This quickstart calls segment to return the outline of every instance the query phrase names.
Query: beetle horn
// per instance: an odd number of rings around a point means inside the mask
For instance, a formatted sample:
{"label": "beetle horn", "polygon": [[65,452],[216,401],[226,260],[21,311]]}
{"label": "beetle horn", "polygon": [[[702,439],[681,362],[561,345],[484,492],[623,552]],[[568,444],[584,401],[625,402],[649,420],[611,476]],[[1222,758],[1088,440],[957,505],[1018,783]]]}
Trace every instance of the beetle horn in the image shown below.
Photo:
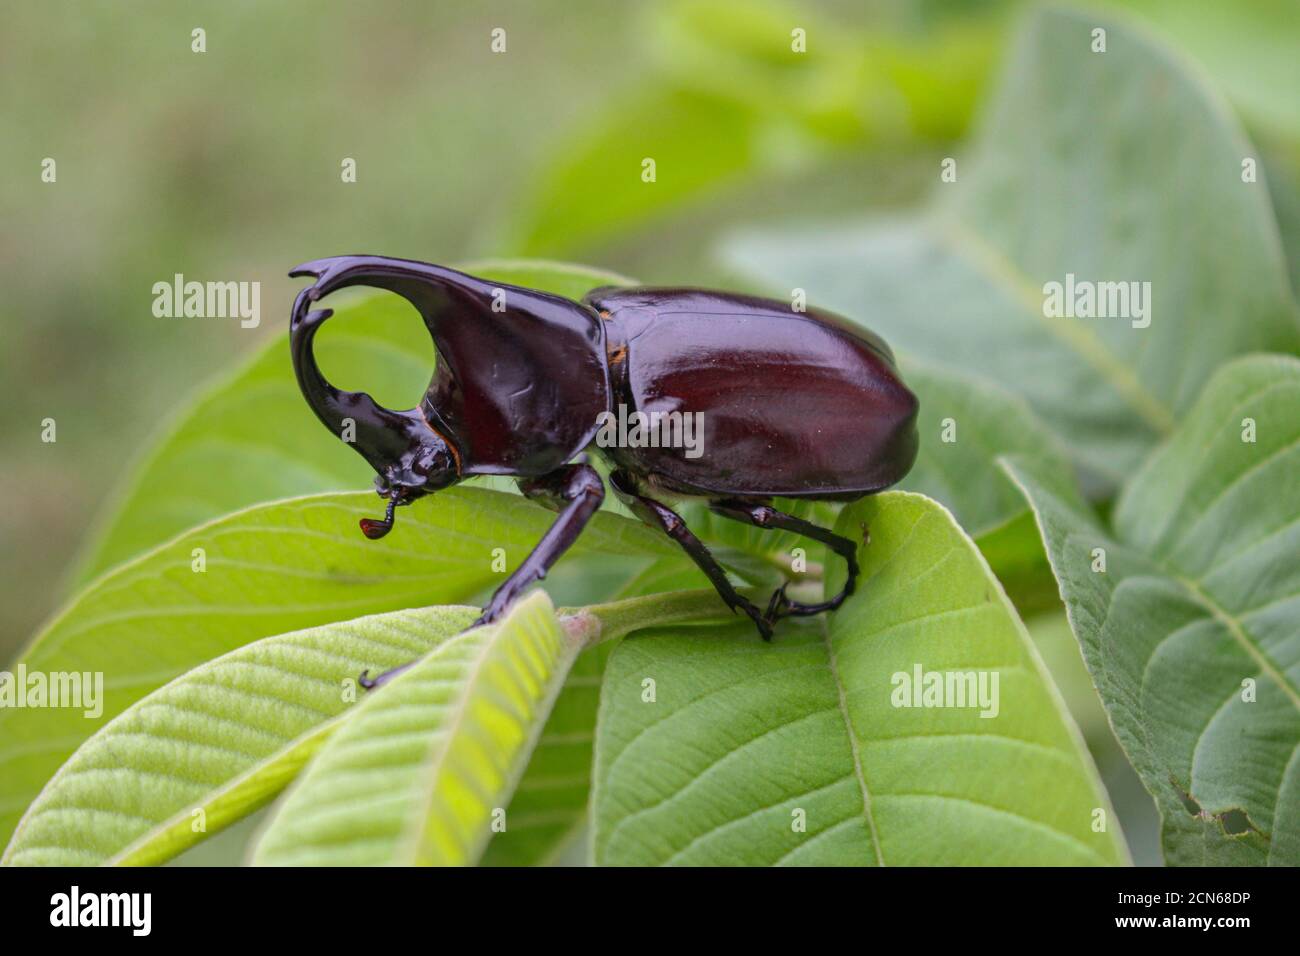
{"label": "beetle horn", "polygon": [[305,295],[311,303],[346,287],[364,286],[396,293],[416,308],[429,331],[438,356],[433,377],[416,414],[423,413],[425,429],[433,429],[455,454],[457,475],[503,473],[525,457],[536,467],[560,465],[593,437],[599,413],[607,411],[610,399],[603,323],[594,309],[562,296],[477,277],[435,264],[373,255],[344,255],[313,260],[297,266],[290,274],[316,277]]}
{"label": "beetle horn", "polygon": [[334,313],[329,308],[308,312],[313,297],[311,288],[300,291],[295,301],[290,326],[292,359],[297,379],[305,398],[318,418],[338,437],[345,437],[349,423],[354,431],[352,444],[379,472],[411,448],[410,431],[419,414],[415,411],[399,412],[380,406],[366,393],[344,391],[336,388],[325,379],[314,358],[313,343],[317,329]]}

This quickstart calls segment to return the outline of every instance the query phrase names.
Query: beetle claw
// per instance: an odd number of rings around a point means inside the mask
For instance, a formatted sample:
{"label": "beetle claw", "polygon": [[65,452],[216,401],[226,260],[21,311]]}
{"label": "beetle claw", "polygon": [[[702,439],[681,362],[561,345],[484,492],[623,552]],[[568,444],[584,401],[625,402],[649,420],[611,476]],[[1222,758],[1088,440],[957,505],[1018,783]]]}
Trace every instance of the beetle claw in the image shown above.
{"label": "beetle claw", "polygon": [[772,595],[764,615],[764,620],[772,625],[782,617],[786,616],[786,612],[790,609],[792,603],[786,594],[789,581],[781,585]]}
{"label": "beetle claw", "polygon": [[772,624],[763,613],[759,612],[758,608],[748,601],[744,601],[740,607],[752,621],[758,630],[760,635],[765,642],[771,642],[773,633]]}
{"label": "beetle claw", "polygon": [[503,612],[505,604],[500,608],[496,608],[490,603],[488,607],[483,608],[481,614],[474,622],[470,624],[467,630],[476,628],[490,624],[497,620]]}
{"label": "beetle claw", "polygon": [[369,677],[369,670],[363,670],[358,678],[358,683],[364,690],[369,691],[385,684],[398,675],[411,667],[417,661],[412,661],[383,672],[374,678]]}

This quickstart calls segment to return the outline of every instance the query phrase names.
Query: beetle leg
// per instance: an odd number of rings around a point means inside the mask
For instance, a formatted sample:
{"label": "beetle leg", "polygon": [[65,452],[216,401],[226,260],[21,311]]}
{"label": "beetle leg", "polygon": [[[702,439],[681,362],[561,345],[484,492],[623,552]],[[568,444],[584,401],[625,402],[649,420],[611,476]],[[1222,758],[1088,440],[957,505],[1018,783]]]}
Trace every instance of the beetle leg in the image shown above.
{"label": "beetle leg", "polygon": [[726,604],[734,611],[740,609],[753,621],[763,639],[769,642],[772,637],[771,622],[753,603],[737,592],[724,571],[703,543],[687,526],[684,520],[670,508],[644,494],[640,484],[627,472],[621,469],[610,473],[609,480],[616,494],[638,518],[651,527],[662,531],[676,541],[706,575]]}
{"label": "beetle leg", "polygon": [[757,527],[786,530],[825,544],[846,561],[848,572],[845,585],[836,596],[824,602],[809,604],[793,601],[785,596],[785,584],[774,593],[765,615],[771,622],[786,616],[809,616],[838,609],[847,597],[853,593],[859,571],[854,542],[831,531],[800,518],[782,512],[768,505],[735,500],[718,499],[709,503],[710,510],[723,517],[751,524]]}
{"label": "beetle leg", "polygon": [[[545,577],[548,570],[578,538],[587,523],[599,508],[604,496],[604,487],[598,472],[587,464],[570,464],[540,477],[520,480],[518,484],[525,496],[538,501],[560,515],[518,569],[498,588],[478,619],[470,625],[470,629],[496,621],[526,588]],[[364,671],[358,683],[367,690],[385,683],[411,666],[412,662],[384,672],[372,680]]]}
{"label": "beetle leg", "polygon": [[490,623],[502,615],[511,603],[530,585],[544,578],[551,567],[577,539],[588,522],[600,507],[604,497],[604,486],[598,472],[588,464],[570,464],[540,477],[520,480],[517,484],[525,496],[541,503],[560,515],[521,565],[494,594],[475,625]]}

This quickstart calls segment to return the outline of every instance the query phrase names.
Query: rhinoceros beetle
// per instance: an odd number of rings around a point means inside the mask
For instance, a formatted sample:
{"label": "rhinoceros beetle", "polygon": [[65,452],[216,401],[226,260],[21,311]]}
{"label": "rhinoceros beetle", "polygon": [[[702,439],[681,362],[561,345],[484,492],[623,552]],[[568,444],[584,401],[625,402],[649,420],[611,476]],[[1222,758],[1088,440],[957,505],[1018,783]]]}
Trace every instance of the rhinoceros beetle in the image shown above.
{"label": "rhinoceros beetle", "polygon": [[[748,614],[765,640],[781,617],[813,615],[838,608],[853,591],[858,572],[855,542],[770,505],[772,497],[850,501],[881,490],[903,479],[917,457],[917,400],[899,378],[892,353],[882,339],[831,314],[756,297],[688,288],[599,288],[580,301],[483,279],[437,265],[377,256],[340,256],[303,263],[289,274],[316,279],[296,296],[291,319],[291,350],[297,381],[317,417],[337,436],[353,424],[353,446],[377,472],[376,491],[388,501],[383,520],[361,519],[361,530],[373,540],[392,529],[396,508],[476,475],[513,475],[523,493],[559,514],[530,555],[496,591],[474,626],[495,620],[573,544],[604,499],[603,480],[584,455],[613,411],[696,415],[700,428],[698,446],[643,441],[597,447],[611,465],[610,485],[635,516],[674,539],[704,572],[729,608]],[[417,407],[400,412],[383,407],[362,392],[340,391],[324,379],[313,357],[313,338],[332,310],[308,311],[314,302],[339,289],[359,285],[393,291],[415,305],[431,334],[439,359],[428,391]],[[738,592],[708,550],[661,496],[703,496],[717,515],[763,528],[783,529],[825,544],[844,559],[849,570],[842,591],[821,603],[799,603],[778,588],[763,612]],[[361,684],[371,688],[403,669],[398,668]]]}

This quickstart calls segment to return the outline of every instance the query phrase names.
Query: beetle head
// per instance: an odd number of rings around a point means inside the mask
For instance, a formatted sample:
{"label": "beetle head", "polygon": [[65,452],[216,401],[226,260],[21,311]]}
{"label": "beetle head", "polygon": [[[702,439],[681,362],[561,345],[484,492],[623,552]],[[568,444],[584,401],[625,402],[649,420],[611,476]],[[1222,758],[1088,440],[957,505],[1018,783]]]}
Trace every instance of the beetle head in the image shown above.
{"label": "beetle head", "polygon": [[395,508],[460,481],[457,452],[430,423],[420,408],[398,411],[382,407],[364,392],[349,392],[335,388],[324,378],[315,361],[312,345],[316,331],[333,313],[327,309],[308,312],[313,297],[311,288],[300,291],[294,306],[291,322],[291,348],[296,377],[305,398],[319,419],[335,434],[360,453],[376,471],[375,487],[378,494],[389,500],[384,520],[361,519],[361,531],[372,540],[382,537],[392,528]]}
{"label": "beetle head", "polygon": [[395,507],[409,503],[422,496],[449,486],[459,480],[454,457],[445,441],[426,424],[423,431],[411,434],[409,444],[395,460],[385,462],[373,453],[373,449],[363,449],[359,443],[356,447],[376,469],[375,488],[380,497],[389,499],[384,520],[361,519],[360,528],[368,538],[379,539],[392,529]]}

